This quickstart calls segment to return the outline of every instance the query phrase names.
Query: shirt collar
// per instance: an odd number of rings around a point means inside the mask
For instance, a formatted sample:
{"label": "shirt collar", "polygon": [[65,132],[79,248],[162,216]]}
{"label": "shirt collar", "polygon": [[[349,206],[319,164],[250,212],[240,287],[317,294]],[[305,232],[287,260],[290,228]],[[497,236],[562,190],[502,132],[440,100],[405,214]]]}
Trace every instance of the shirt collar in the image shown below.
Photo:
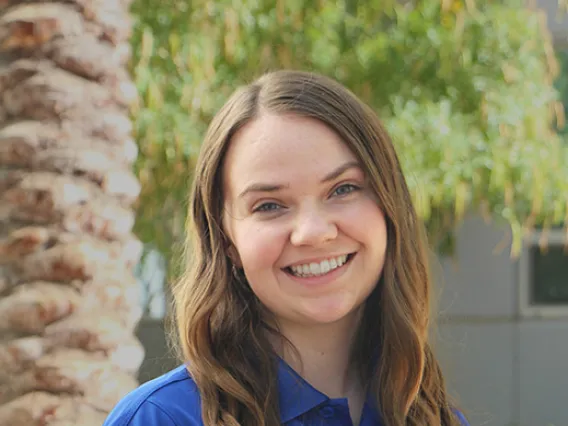
{"label": "shirt collar", "polygon": [[[330,398],[312,386],[306,381],[284,361],[278,357],[278,381],[279,395],[280,415],[281,423],[285,423],[306,413],[316,407],[329,401]],[[368,413],[375,422],[379,422],[380,418],[376,403],[369,395],[366,400],[366,406],[363,413]]]}
{"label": "shirt collar", "polygon": [[305,413],[329,400],[327,396],[313,387],[307,382],[284,361],[278,357],[278,377],[279,399],[281,423],[285,423]]}

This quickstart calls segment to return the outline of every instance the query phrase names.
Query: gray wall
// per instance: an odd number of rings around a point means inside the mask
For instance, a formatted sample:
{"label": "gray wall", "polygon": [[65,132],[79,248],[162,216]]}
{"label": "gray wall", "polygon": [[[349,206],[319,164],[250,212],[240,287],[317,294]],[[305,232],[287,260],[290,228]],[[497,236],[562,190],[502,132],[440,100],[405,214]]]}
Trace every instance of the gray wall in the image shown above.
{"label": "gray wall", "polygon": [[[511,260],[509,255],[510,245],[506,244],[503,252],[494,253],[497,246],[510,237],[503,228],[486,224],[480,218],[469,218],[459,230],[457,255],[455,259],[441,259],[442,280],[439,307],[442,314],[438,328],[438,352],[452,390],[470,418],[472,425],[497,426],[568,426],[568,307],[547,315],[540,315],[523,307],[523,300],[528,290],[523,282],[527,259],[525,250],[518,260]],[[568,13],[558,13],[558,0],[528,1],[546,12],[548,25],[557,47],[568,46]]]}
{"label": "gray wall", "polygon": [[568,14],[561,8],[559,13],[558,4],[563,2],[564,0],[532,0],[528,3],[536,3],[537,7],[546,12],[547,19],[547,23],[556,45],[566,45],[568,41]]}
{"label": "gray wall", "polygon": [[181,363],[177,361],[170,350],[166,337],[163,322],[156,319],[143,319],[138,326],[137,336],[145,348],[145,359],[139,370],[139,378],[140,382],[145,382],[163,374]]}
{"label": "gray wall", "polygon": [[441,313],[437,333],[437,350],[448,379],[449,387],[467,413],[473,425],[502,426],[568,426],[568,319],[567,312],[545,316],[529,313],[521,307],[521,292],[528,289],[520,285],[521,266],[527,259],[524,255],[518,260],[510,260],[510,244],[505,244],[501,252],[494,252],[510,236],[501,228],[486,224],[480,218],[469,218],[458,231],[456,258],[439,260],[442,274],[439,307]]}

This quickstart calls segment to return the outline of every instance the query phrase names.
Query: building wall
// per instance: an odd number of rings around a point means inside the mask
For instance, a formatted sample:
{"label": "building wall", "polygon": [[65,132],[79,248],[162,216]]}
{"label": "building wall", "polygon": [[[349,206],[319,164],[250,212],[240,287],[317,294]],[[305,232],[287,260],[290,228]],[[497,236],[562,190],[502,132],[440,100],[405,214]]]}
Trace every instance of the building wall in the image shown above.
{"label": "building wall", "polygon": [[[521,292],[529,289],[520,285],[519,272],[526,256],[516,260],[510,259],[510,245],[502,243],[511,237],[502,228],[486,224],[479,218],[469,218],[458,231],[456,257],[440,259],[438,275],[442,277],[439,304],[441,315],[437,332],[437,350],[448,378],[449,386],[474,425],[499,426],[568,426],[568,318],[561,314],[547,316],[528,314],[520,307]],[[501,244],[503,250],[497,250]]]}
{"label": "building wall", "polygon": [[148,318],[141,321],[138,327],[137,336],[146,351],[144,360],[139,371],[139,382],[145,382],[163,374],[180,364],[177,360],[169,346],[166,336],[166,331],[162,320]]}
{"label": "building wall", "polygon": [[[449,384],[474,425],[495,426],[568,426],[568,307],[559,308],[552,314],[540,314],[523,308],[523,299],[527,297],[528,287],[522,285],[528,257],[526,248],[517,261],[509,257],[510,244],[506,243],[503,251],[495,252],[505,239],[510,238],[504,228],[484,223],[480,218],[469,218],[458,232],[456,259],[440,259],[442,282],[439,306],[442,315],[438,329],[437,347]],[[568,46],[568,13],[558,13],[559,0],[536,0],[529,3],[545,11],[548,25],[557,48]]]}
{"label": "building wall", "polygon": [[568,15],[564,12],[559,12],[558,4],[563,2],[565,0],[537,0],[533,1],[538,8],[546,12],[548,26],[553,36],[555,44],[560,45],[568,45]]}

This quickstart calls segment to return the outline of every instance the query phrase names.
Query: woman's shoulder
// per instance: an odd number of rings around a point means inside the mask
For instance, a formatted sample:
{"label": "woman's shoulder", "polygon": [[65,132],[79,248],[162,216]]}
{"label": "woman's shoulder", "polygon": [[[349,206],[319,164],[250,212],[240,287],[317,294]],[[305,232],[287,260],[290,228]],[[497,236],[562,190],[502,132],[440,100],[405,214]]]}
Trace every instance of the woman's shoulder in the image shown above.
{"label": "woman's shoulder", "polygon": [[456,409],[453,410],[455,415],[460,422],[461,426],[470,426],[464,414],[460,411]]}
{"label": "woman's shoulder", "polygon": [[103,426],[201,426],[201,401],[196,385],[188,373],[186,367],[183,365],[157,378],[145,383],[125,396],[114,408],[107,418]]}

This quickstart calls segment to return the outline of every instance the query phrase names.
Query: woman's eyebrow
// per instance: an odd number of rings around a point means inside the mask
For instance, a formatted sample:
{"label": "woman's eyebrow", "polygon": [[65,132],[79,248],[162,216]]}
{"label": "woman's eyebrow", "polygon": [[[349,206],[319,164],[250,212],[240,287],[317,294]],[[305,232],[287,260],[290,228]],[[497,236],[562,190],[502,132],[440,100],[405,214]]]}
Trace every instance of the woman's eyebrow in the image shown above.
{"label": "woman's eyebrow", "polygon": [[[276,192],[289,187],[289,185],[278,184],[264,183],[253,183],[245,188],[239,195],[238,198],[242,198],[246,195],[250,193],[257,192]],[[340,176],[348,170],[354,168],[360,169],[360,164],[356,161],[349,161],[327,174],[320,182],[325,183],[333,180]]]}
{"label": "woman's eyebrow", "polygon": [[289,185],[270,184],[264,183],[255,183],[246,187],[245,190],[240,193],[239,198],[243,197],[249,193],[254,192],[275,192],[289,187]]}
{"label": "woman's eyebrow", "polygon": [[335,179],[340,176],[348,170],[353,168],[357,168],[359,169],[361,168],[358,162],[356,161],[350,161],[340,166],[328,174],[323,178],[321,182],[323,183],[328,182]]}

